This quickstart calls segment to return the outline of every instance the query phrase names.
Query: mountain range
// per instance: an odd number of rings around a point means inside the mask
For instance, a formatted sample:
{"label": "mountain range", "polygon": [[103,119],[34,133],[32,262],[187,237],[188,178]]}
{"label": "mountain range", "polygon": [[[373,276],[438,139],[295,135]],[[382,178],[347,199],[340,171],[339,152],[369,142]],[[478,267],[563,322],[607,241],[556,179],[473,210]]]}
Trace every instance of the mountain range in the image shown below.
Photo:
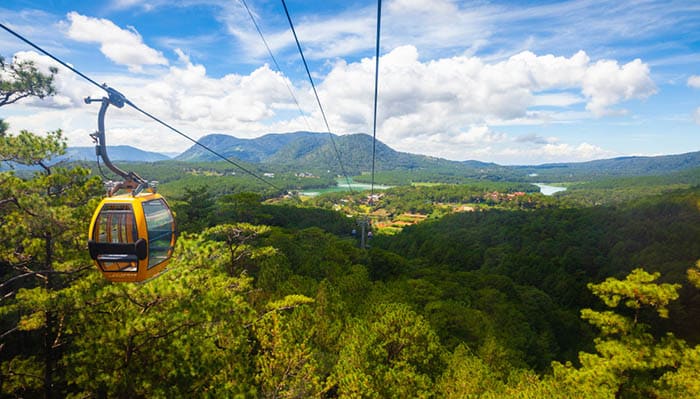
{"label": "mountain range", "polygon": [[[338,153],[343,161],[344,167],[351,170],[365,169],[371,164],[372,154],[372,137],[365,134],[350,134],[341,136],[302,131],[291,133],[273,133],[251,139],[243,139],[221,134],[212,134],[201,138],[199,142],[225,156],[252,163],[256,163],[310,167],[335,167],[338,163]],[[380,141],[376,142],[376,158],[382,169],[408,169],[436,165],[456,165],[456,162],[438,158],[395,151]],[[217,157],[200,146],[193,146],[174,159],[183,161],[217,161]],[[479,163],[485,165],[495,165],[493,164]]]}
{"label": "mountain range", "polygon": [[[700,168],[700,151],[683,154],[648,157],[624,157],[575,163],[559,163],[536,165],[508,166],[471,160],[462,162],[396,151],[380,141],[376,141],[376,171],[400,170],[417,171],[493,180],[528,180],[555,181],[576,180],[610,176],[627,176],[660,175],[693,168]],[[292,133],[271,133],[257,138],[245,139],[223,134],[211,134],[200,138],[199,143],[226,157],[252,164],[259,164],[278,169],[300,171],[329,170],[338,174],[358,175],[371,170],[373,145],[371,136],[359,133],[339,136],[312,132],[301,131]],[[112,161],[153,162],[171,159],[166,155],[145,151],[129,146],[108,147]],[[183,162],[209,162],[221,159],[197,144],[172,159]],[[71,160],[95,160],[94,147],[70,147],[65,157]]]}
{"label": "mountain range", "polygon": [[[109,158],[113,161],[142,162],[153,162],[167,160],[172,158],[160,153],[145,151],[132,146],[124,145],[118,145],[116,146],[108,146],[108,150]],[[95,161],[96,157],[95,147],[68,147],[65,154],[59,158],[60,160],[77,161]]]}

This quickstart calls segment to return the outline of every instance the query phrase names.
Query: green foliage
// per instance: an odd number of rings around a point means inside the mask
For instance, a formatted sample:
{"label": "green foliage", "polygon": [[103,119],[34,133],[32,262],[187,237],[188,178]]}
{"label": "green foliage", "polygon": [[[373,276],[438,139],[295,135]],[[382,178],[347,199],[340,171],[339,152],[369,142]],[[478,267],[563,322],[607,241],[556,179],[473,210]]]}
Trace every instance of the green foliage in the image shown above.
{"label": "green foliage", "polygon": [[440,368],[442,354],[438,339],[426,321],[407,307],[397,304],[378,306],[366,322],[357,323],[344,337],[345,346],[340,353],[339,359],[331,379],[337,385],[338,393],[341,397],[419,398],[431,396],[431,387]]}
{"label": "green foliage", "polygon": [[668,312],[667,305],[672,301],[678,299],[678,289],[682,286],[679,284],[658,284],[652,283],[660,277],[660,273],[655,273],[651,274],[639,268],[633,270],[623,282],[614,278],[609,278],[599,284],[588,284],[588,288],[605,303],[609,307],[616,308],[622,299],[626,307],[639,311],[643,306],[652,308],[657,312],[660,317],[668,318]]}
{"label": "green foliage", "polygon": [[258,194],[250,192],[243,192],[239,193],[224,195],[217,200],[217,210],[214,216],[220,223],[226,221],[235,221],[249,223],[260,223],[265,219],[267,219],[267,215],[263,214],[261,205],[262,197]]}
{"label": "green foliage", "polygon": [[453,399],[479,397],[487,393],[494,394],[503,393],[505,385],[483,360],[473,354],[465,346],[460,345],[449,355],[445,371],[439,378],[436,385],[436,390],[437,396],[447,399]]}
{"label": "green foliage", "polygon": [[102,190],[100,180],[90,177],[88,170],[78,167],[70,169],[49,164],[49,159],[64,152],[65,143],[59,131],[40,137],[24,130],[18,136],[4,135],[0,137],[0,160],[23,165],[33,165],[41,167],[31,178],[21,179],[11,171],[0,173],[0,254],[2,303],[0,301],[1,327],[0,358],[4,391],[18,395],[36,396],[42,390],[50,396],[55,396],[65,383],[60,377],[63,372],[58,365],[61,351],[68,341],[68,327],[63,321],[80,306],[74,299],[71,286],[89,276],[92,267],[85,250],[84,236],[91,213],[97,203],[90,199]]}
{"label": "green foliage", "polygon": [[700,374],[700,345],[693,348],[684,348],[676,370],[664,374],[659,380],[658,388],[654,392],[660,397],[666,397],[680,399],[686,399],[697,398],[700,394],[700,379],[697,378]]}
{"label": "green foliage", "polygon": [[322,390],[321,379],[319,373],[318,357],[312,341],[312,334],[308,333],[308,320],[297,312],[281,314],[280,310],[288,310],[313,301],[309,298],[298,296],[287,296],[284,300],[268,304],[270,311],[254,324],[253,330],[259,346],[258,353],[255,360],[256,368],[256,381],[260,387],[261,396],[267,398],[294,398],[319,397]]}
{"label": "green foliage", "polygon": [[66,321],[74,337],[71,350],[63,360],[63,365],[68,371],[67,377],[76,397],[105,395],[111,397],[187,397],[210,396],[219,397],[248,394],[255,391],[249,367],[250,344],[246,327],[257,317],[243,296],[250,288],[251,278],[228,276],[226,259],[216,256],[216,246],[199,236],[179,239],[176,254],[167,272],[143,284],[112,284],[93,280],[81,286],[81,296],[88,307],[73,314]]}
{"label": "green foliage", "polygon": [[[554,363],[554,377],[572,390],[584,387],[587,397],[613,398],[672,397],[692,397],[700,392],[686,377],[690,367],[682,360],[696,352],[687,348],[685,342],[669,334],[658,339],[648,332],[648,325],[639,321],[639,311],[643,308],[650,308],[656,311],[660,317],[668,317],[667,304],[678,297],[679,284],[656,284],[659,273],[651,274],[636,268],[623,280],[609,278],[599,284],[589,284],[589,288],[609,307],[614,308],[621,303],[634,312],[634,317],[629,317],[609,311],[604,312],[587,309],[582,310],[582,317],[601,330],[601,336],[595,340],[596,353],[582,353],[578,356],[582,367],[574,368],[569,362],[565,365]],[[671,396],[670,391],[676,391]]]}
{"label": "green foliage", "polygon": [[295,230],[300,230],[312,227],[317,227],[339,236],[348,236],[353,228],[357,227],[355,219],[348,217],[342,213],[330,210],[289,204],[263,204],[260,208],[257,218],[262,219],[265,224]]}
{"label": "green foliage", "polygon": [[184,196],[180,200],[172,201],[170,204],[175,214],[177,221],[177,229],[181,232],[199,232],[213,224],[212,218],[212,214],[215,204],[214,200],[208,190],[208,186],[201,186],[194,188],[186,187]]}
{"label": "green foliage", "polygon": [[654,265],[653,271],[661,271],[678,282],[683,278],[689,263],[696,261],[700,255],[700,214],[697,207],[698,189],[691,189],[634,203],[618,208],[601,207],[577,209],[544,209],[533,212],[494,211],[486,212],[468,212],[446,216],[438,222],[427,222],[404,228],[402,233],[390,238],[376,237],[373,245],[397,253],[411,259],[421,259],[445,266],[452,270],[477,270],[509,276],[518,284],[535,286],[568,307],[583,308],[592,300],[586,288],[586,282],[631,271],[630,265],[638,264]]}
{"label": "green foliage", "polygon": [[32,166],[37,165],[47,170],[46,160],[64,153],[66,146],[61,130],[53,131],[47,133],[46,137],[41,137],[22,129],[19,135],[15,136],[3,135],[0,139],[0,162],[9,162],[24,165]]}
{"label": "green foliage", "polygon": [[26,357],[20,355],[14,357],[0,365],[3,379],[2,384],[2,393],[8,395],[12,394],[17,397],[29,397],[40,392],[44,381],[44,371],[41,361],[34,356]]}
{"label": "green foliage", "polygon": [[[183,233],[168,271],[142,284],[112,284],[103,280],[85,253],[85,232],[101,186],[84,168],[68,169],[49,164],[49,159],[63,150],[59,131],[41,139],[29,133],[0,137],[1,159],[36,167],[36,174],[23,178],[13,172],[0,173],[0,389],[3,397],[303,397],[590,398],[699,397],[700,352],[692,332],[699,303],[696,289],[681,281],[699,284],[700,228],[698,189],[681,190],[617,207],[563,208],[560,201],[535,195],[508,199],[504,194],[521,186],[498,183],[499,196],[489,192],[494,185],[401,187],[387,191],[382,211],[429,211],[440,215],[446,203],[472,201],[483,210],[431,219],[391,237],[377,236],[370,251],[361,250],[348,234],[355,220],[333,210],[264,201],[266,194],[246,192],[242,186],[225,193],[200,185],[182,185],[183,196],[172,202]],[[360,199],[342,194],[318,200],[318,204],[347,201],[360,208]],[[630,268],[637,264],[653,265],[650,272]],[[594,307],[596,296],[609,308]],[[146,168],[167,170],[163,165],[141,165]],[[224,180],[233,176],[206,176]]]}
{"label": "green foliage", "polygon": [[688,269],[687,273],[688,279],[695,287],[700,288],[700,261],[699,259],[697,263],[696,261],[695,267]]}
{"label": "green foliage", "polygon": [[[488,200],[488,194],[495,192],[503,193],[526,192],[538,192],[539,190],[536,186],[524,183],[494,182],[471,182],[459,185],[440,185],[405,187],[394,187],[385,191],[380,205],[394,213],[405,213],[403,212],[431,214],[437,204],[486,204]],[[492,203],[506,202],[495,199]]]}
{"label": "green foliage", "polygon": [[679,190],[700,186],[700,169],[696,167],[657,176],[641,176],[618,178],[603,178],[590,181],[567,184],[567,191],[558,194],[563,201],[581,206],[592,206],[621,204],[650,196],[671,195]]}
{"label": "green foliage", "polygon": [[207,229],[202,232],[202,236],[206,239],[220,243],[216,248],[219,253],[228,273],[232,275],[237,275],[244,271],[251,273],[255,273],[256,269],[257,259],[275,255],[275,249],[271,247],[267,247],[257,248],[251,245],[255,240],[269,232],[269,228],[265,226],[256,226],[245,223],[239,223],[234,225],[226,224],[218,225]]}

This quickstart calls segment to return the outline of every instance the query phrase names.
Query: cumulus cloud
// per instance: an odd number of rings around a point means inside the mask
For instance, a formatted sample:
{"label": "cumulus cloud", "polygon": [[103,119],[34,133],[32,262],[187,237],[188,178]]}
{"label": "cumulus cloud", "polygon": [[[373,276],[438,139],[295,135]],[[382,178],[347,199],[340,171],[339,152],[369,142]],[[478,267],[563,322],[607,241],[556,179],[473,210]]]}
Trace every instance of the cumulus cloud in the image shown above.
{"label": "cumulus cloud", "polygon": [[[178,52],[182,65],[172,66],[161,77],[91,76],[99,81],[109,82],[110,86],[117,89],[137,105],[195,138],[214,132],[230,133],[240,137],[254,137],[270,131],[271,127],[278,125],[285,129],[277,131],[299,130],[303,125],[296,119],[274,122],[276,114],[295,109],[284,83],[291,84],[285,77],[265,65],[247,74],[231,74],[218,78],[209,77],[204,66],[192,63],[183,52]],[[14,114],[6,118],[13,129],[28,129],[38,133],[61,128],[66,134],[70,145],[90,145],[87,130],[93,131],[96,125],[98,105],[88,105],[83,102],[85,96],[100,97],[104,95],[102,91],[66,69],[59,66],[59,74],[55,77],[58,95],[41,100],[32,98],[13,107]],[[109,144],[130,144],[146,150],[167,151],[182,151],[193,144],[127,107],[121,109],[110,107],[107,117],[107,138]],[[48,58],[33,52],[16,53],[17,58],[33,60],[41,70],[48,72],[48,68],[56,64]],[[304,98],[304,91],[298,91],[305,103],[312,104],[311,98]]]}
{"label": "cumulus cloud", "polygon": [[150,11],[162,5],[167,4],[167,0],[153,0],[149,1],[145,0],[115,0],[109,5],[113,8],[118,10],[131,8],[136,7],[140,8],[146,11]]}
{"label": "cumulus cloud", "polygon": [[696,75],[693,75],[689,77],[687,81],[687,85],[692,88],[700,89],[700,76]]}
{"label": "cumulus cloud", "polygon": [[[649,85],[648,68],[638,60],[622,66],[613,61],[592,63],[583,51],[567,57],[521,53],[501,62],[488,63],[477,57],[462,56],[422,62],[414,46],[402,46],[383,56],[380,62],[379,117],[378,133],[381,140],[398,149],[460,159],[486,148],[496,151],[514,143],[534,145],[549,157],[591,157],[605,152],[596,147],[557,143],[555,139],[537,136],[509,137],[494,127],[511,123],[548,123],[556,119],[557,109],[568,113],[570,106],[584,103],[593,115],[600,116],[623,101],[650,95],[654,87]],[[171,66],[166,74],[156,79],[127,79],[109,82],[137,104],[145,104],[150,112],[195,132],[194,137],[213,132],[226,132],[242,137],[253,137],[267,132],[309,129],[305,119],[299,116],[286,87],[295,85],[284,76],[265,65],[245,75],[231,74],[218,78],[210,78],[204,65],[192,63],[184,52],[176,50],[181,65]],[[372,120],[374,62],[370,58],[351,63],[337,61],[323,80],[319,79],[319,93],[334,133],[369,132]],[[300,83],[294,90],[316,130],[324,130],[310,88]],[[600,77],[603,73],[600,68],[614,75],[619,83],[604,85]],[[547,113],[530,109],[543,103],[555,108]]]}
{"label": "cumulus cloud", "polygon": [[[413,46],[402,46],[382,56],[380,62],[379,113],[379,130],[390,145],[406,138],[427,135],[450,141],[456,145],[463,144],[468,136],[470,144],[479,139],[483,145],[495,137],[473,134],[486,126],[531,123],[547,123],[557,120],[559,112],[586,117],[580,112],[568,108],[581,104],[590,112],[589,116],[602,117],[618,111],[615,107],[625,101],[645,98],[656,92],[648,66],[639,60],[622,65],[613,60],[603,60],[592,63],[586,52],[580,51],[570,57],[547,55],[539,56],[531,52],[522,52],[502,61],[489,63],[478,57],[460,56],[427,61],[420,60],[418,50]],[[319,86],[322,99],[328,99],[327,106],[334,126],[340,131],[365,131],[371,125],[374,63],[373,59],[364,59],[356,63],[337,62]],[[553,109],[546,112],[532,110],[537,106],[547,106]],[[465,135],[465,129],[473,133]]]}
{"label": "cumulus cloud", "polygon": [[583,103],[587,100],[581,96],[573,93],[561,92],[563,93],[547,94],[539,94],[535,95],[534,102],[533,106],[565,107],[568,107],[576,104]]}
{"label": "cumulus cloud", "polygon": [[579,162],[611,157],[619,154],[612,151],[607,150],[601,147],[584,142],[575,144],[550,142],[548,143],[537,143],[537,145],[525,146],[518,146],[514,147],[510,146],[492,149],[491,155],[496,162],[504,164],[538,164],[558,162]]}
{"label": "cumulus cloud", "polygon": [[[510,154],[540,162],[570,159],[585,160],[610,154],[603,149],[587,143],[561,143],[552,137],[543,137],[535,132],[524,136],[508,136],[498,126],[554,123],[593,116],[603,116],[625,101],[652,95],[648,67],[638,60],[621,66],[615,61],[592,62],[583,51],[568,57],[523,52],[502,61],[488,62],[478,57],[464,56],[422,61],[415,46],[402,46],[384,55],[380,61],[378,138],[396,149],[458,159],[486,159],[513,164]],[[265,133],[301,130],[325,130],[311,90],[303,81],[296,83],[265,65],[247,74],[231,74],[218,78],[211,77],[203,65],[192,62],[185,52],[176,50],[178,61],[159,77],[102,76],[100,81],[105,81],[151,113],[171,123],[195,138],[214,132],[228,133],[241,137],[254,137]],[[356,62],[339,61],[332,65],[328,74],[316,82],[333,133],[369,132],[372,122],[374,60],[363,59]],[[85,126],[93,126],[97,107],[82,105],[82,98],[98,90],[63,69],[57,78],[60,96],[49,101],[32,103],[33,107],[70,107],[50,124],[51,111],[43,110],[41,120],[53,128],[61,127],[83,145]],[[137,145],[147,150],[180,151],[192,145],[127,108],[109,111],[110,143]],[[306,115],[300,116],[286,86],[293,86]],[[43,66],[51,64],[42,56],[27,52]],[[615,82],[604,85],[604,71],[615,76]],[[18,123],[32,123],[28,120],[14,119]],[[548,106],[547,110],[532,109],[539,106]]]}
{"label": "cumulus cloud", "polygon": [[514,140],[515,142],[520,143],[527,143],[540,144],[542,145],[550,143],[556,142],[556,138],[551,138],[553,137],[547,138],[543,137],[534,133],[518,136]]}
{"label": "cumulus cloud", "polygon": [[487,126],[472,126],[470,129],[455,136],[454,141],[458,143],[462,143],[468,145],[479,145],[502,142],[506,140],[506,136],[504,133],[493,130]]}
{"label": "cumulus cloud", "polygon": [[590,159],[610,154],[599,146],[592,145],[584,142],[576,146],[573,146],[569,144],[562,143],[558,144],[552,143],[546,144],[542,149],[545,156],[564,157],[578,159]]}
{"label": "cumulus cloud", "polygon": [[67,33],[70,38],[80,42],[99,43],[101,52],[108,58],[117,64],[126,65],[132,72],[141,72],[143,65],[169,65],[162,53],[144,44],[141,36],[134,28],[122,29],[109,20],[89,17],[71,11],[67,16],[70,24]]}
{"label": "cumulus cloud", "polygon": [[611,60],[601,60],[587,68],[582,83],[582,91],[589,99],[586,108],[597,116],[602,116],[622,112],[618,110],[613,110],[609,108],[623,100],[635,99],[644,99],[656,93],[656,88],[650,76],[649,66],[637,59],[619,67],[618,62]]}
{"label": "cumulus cloud", "polygon": [[195,122],[200,129],[213,130],[234,130],[246,123],[256,123],[275,116],[277,108],[286,108],[291,100],[284,84],[292,84],[280,74],[273,71],[266,65],[255,70],[248,75],[229,74],[219,79],[209,77],[204,66],[188,62],[182,67],[171,67],[168,74],[157,81],[146,84],[138,94],[141,101],[149,103],[160,112],[184,121]]}

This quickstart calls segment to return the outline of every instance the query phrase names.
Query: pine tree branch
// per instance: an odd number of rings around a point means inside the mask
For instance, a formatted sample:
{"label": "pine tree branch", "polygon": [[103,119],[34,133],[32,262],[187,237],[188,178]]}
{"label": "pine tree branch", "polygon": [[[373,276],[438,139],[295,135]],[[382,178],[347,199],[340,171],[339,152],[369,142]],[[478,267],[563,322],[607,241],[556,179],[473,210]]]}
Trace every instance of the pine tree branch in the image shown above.
{"label": "pine tree branch", "polygon": [[15,281],[23,278],[37,275],[38,276],[43,279],[46,279],[46,274],[66,274],[71,275],[82,271],[90,268],[93,266],[86,266],[75,270],[69,271],[44,270],[27,272],[23,274],[15,276],[1,283],[0,284],[0,290],[4,288],[9,284]]}

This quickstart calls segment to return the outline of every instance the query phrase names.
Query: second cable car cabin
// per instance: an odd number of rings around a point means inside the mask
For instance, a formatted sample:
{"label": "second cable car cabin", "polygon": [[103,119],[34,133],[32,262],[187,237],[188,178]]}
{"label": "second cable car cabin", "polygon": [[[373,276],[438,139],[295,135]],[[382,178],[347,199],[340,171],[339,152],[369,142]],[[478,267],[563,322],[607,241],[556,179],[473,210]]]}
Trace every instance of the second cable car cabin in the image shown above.
{"label": "second cable car cabin", "polygon": [[[103,159],[105,165],[125,181],[108,185],[108,196],[101,201],[93,216],[89,230],[88,247],[90,255],[106,279],[115,282],[139,282],[152,278],[165,269],[173,253],[176,239],[175,221],[172,213],[165,199],[155,191],[155,184],[151,184],[133,172],[126,172],[113,165],[107,156],[104,129],[104,119],[107,108],[111,104],[121,108],[126,101],[122,94],[105,86],[110,96],[96,101],[87,97],[86,102],[101,101],[102,105],[98,116],[98,131],[92,135],[96,142],[97,155]],[[125,190],[124,194],[117,194],[120,190]]]}

